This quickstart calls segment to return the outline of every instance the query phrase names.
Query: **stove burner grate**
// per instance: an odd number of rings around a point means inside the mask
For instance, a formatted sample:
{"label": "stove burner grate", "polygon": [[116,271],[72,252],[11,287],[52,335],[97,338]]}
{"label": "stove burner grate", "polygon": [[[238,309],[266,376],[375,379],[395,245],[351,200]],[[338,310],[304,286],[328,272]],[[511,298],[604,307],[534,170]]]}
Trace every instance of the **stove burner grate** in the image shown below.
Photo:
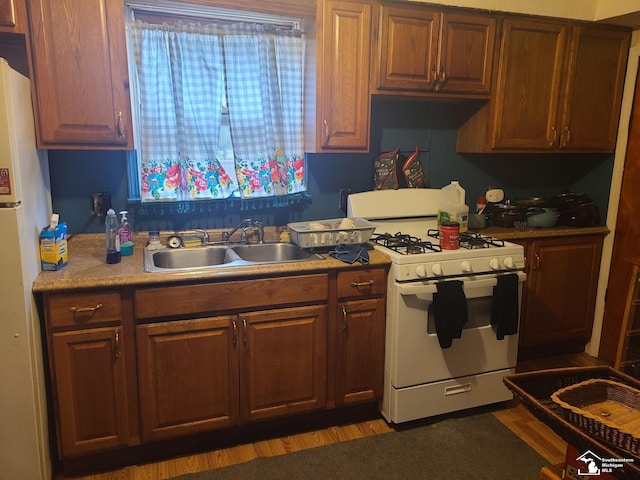
{"label": "stove burner grate", "polygon": [[[460,248],[471,249],[475,249],[497,247],[504,247],[505,245],[503,240],[496,239],[492,237],[484,236],[474,232],[461,232],[459,239],[459,244]],[[435,229],[429,229],[427,233],[428,236],[434,238],[439,238],[439,230]]]}
{"label": "stove burner grate", "polygon": [[399,232],[393,235],[388,233],[380,234],[375,234],[371,237],[371,241],[401,254],[407,255],[441,251],[440,246],[429,241],[424,241],[417,237]]}

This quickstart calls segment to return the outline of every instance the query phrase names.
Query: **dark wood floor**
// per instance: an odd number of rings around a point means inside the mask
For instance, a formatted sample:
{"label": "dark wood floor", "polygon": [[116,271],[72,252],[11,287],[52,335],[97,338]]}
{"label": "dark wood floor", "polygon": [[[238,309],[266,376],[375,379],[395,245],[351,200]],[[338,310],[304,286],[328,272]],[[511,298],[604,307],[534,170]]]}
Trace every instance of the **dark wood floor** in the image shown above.
{"label": "dark wood floor", "polygon": [[[261,456],[272,456],[286,454],[305,449],[395,431],[380,417],[356,423],[337,426],[240,445],[204,453],[184,456],[154,463],[130,466],[107,472],[79,477],[72,477],[78,480],[158,480],[167,479],[184,474],[208,470],[245,462]],[[563,462],[567,444],[545,425],[537,420],[534,416],[515,399],[492,413],[495,417],[526,442],[552,466]],[[571,366],[581,366],[602,365],[600,361],[584,353],[537,359],[520,362],[516,371],[520,372],[551,368],[559,368]]]}

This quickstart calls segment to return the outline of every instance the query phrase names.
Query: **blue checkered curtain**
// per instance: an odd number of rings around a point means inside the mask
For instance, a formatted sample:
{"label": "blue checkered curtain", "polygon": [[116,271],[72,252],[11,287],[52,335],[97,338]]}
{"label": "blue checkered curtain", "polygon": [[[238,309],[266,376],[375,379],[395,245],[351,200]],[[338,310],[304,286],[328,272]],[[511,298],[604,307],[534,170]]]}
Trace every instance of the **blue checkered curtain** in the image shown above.
{"label": "blue checkered curtain", "polygon": [[216,157],[222,114],[224,87],[223,55],[219,36],[199,26],[191,25],[168,26],[151,25],[138,22],[130,25],[139,88],[141,141],[140,156],[141,200],[179,200],[225,198],[231,195],[237,187],[231,176],[224,170]]}
{"label": "blue checkered curtain", "polygon": [[[239,188],[241,196],[245,198],[288,194],[306,191],[302,113],[303,41],[299,35],[280,35],[274,28],[257,25],[154,25],[137,22],[128,25],[135,58],[140,100],[140,155],[141,197],[143,201],[162,200],[186,200],[226,198]],[[225,91],[227,96],[232,141],[236,160],[236,172],[226,172],[219,162],[217,150]]]}
{"label": "blue checkered curtain", "polygon": [[242,32],[224,36],[228,104],[232,138],[236,160],[236,173],[242,197],[255,197],[290,194],[306,190],[305,175],[303,127],[303,41],[300,36],[275,34],[266,27],[254,27],[259,31],[248,34]]}

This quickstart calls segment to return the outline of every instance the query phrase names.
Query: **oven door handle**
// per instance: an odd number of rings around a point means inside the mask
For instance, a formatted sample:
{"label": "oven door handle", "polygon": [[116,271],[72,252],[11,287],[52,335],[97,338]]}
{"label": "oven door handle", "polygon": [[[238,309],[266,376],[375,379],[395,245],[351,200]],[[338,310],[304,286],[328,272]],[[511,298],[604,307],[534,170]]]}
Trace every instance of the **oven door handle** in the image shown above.
{"label": "oven door handle", "polygon": [[[397,288],[399,293],[404,296],[415,295],[428,295],[437,293],[437,282],[429,283],[414,282],[410,283],[399,284]],[[482,278],[471,279],[470,277],[463,277],[463,289],[470,294],[472,290],[497,286],[497,275],[489,275]],[[523,282],[526,278],[526,273],[519,271],[517,273],[520,282]],[[467,296],[472,299],[472,294]]]}

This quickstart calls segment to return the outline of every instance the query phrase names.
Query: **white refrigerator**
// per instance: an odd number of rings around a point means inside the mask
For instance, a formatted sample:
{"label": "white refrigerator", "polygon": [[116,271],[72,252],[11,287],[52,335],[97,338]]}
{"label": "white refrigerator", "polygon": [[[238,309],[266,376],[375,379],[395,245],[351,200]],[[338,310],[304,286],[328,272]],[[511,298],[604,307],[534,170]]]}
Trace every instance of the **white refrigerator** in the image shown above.
{"label": "white refrigerator", "polygon": [[50,480],[52,476],[48,437],[47,415],[40,322],[32,293],[32,283],[40,272],[39,251],[39,230],[50,222],[51,205],[47,152],[36,150],[33,112],[31,100],[29,79],[12,69],[4,59],[0,58],[0,234],[3,243],[0,247],[0,479]]}

